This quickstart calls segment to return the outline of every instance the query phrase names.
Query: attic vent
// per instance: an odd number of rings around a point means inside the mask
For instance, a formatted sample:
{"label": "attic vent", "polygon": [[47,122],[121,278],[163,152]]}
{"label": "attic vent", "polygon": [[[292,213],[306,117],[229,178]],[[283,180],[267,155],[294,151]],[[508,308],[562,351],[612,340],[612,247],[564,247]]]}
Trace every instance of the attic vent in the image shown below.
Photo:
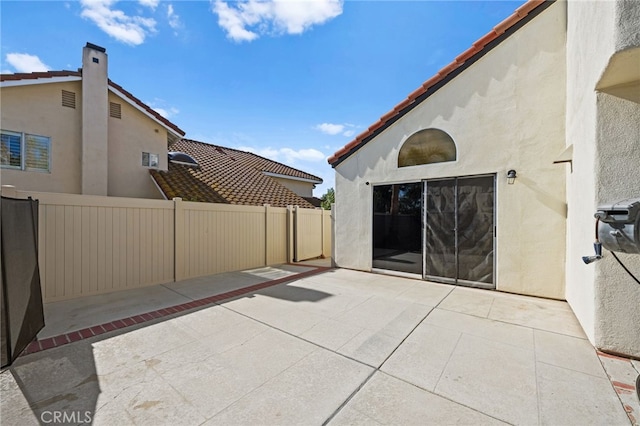
{"label": "attic vent", "polygon": [[171,163],[180,164],[190,166],[197,167],[198,165],[197,161],[192,157],[185,153],[181,152],[168,152],[168,158]]}
{"label": "attic vent", "polygon": [[70,91],[62,90],[62,106],[71,108],[75,109],[76,107],[76,102],[75,93]]}
{"label": "attic vent", "polygon": [[121,104],[110,102],[110,117],[121,119]]}

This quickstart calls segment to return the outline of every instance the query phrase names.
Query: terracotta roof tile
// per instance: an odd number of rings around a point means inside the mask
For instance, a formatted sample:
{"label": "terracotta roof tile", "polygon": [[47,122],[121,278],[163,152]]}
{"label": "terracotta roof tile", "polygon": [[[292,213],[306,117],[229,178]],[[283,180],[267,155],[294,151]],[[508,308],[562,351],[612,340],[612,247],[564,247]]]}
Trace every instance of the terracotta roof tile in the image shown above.
{"label": "terracotta roof tile", "polygon": [[[26,80],[33,80],[60,77],[82,77],[82,70],[76,71],[61,70],[63,71],[53,71],[26,73],[4,74],[0,74],[0,82]],[[180,136],[184,136],[185,132],[144,103],[122,87],[109,79],[108,85],[119,91],[133,102],[139,106],[156,119],[174,131]]]}
{"label": "terracotta roof tile", "polygon": [[391,110],[385,114],[374,124],[328,158],[328,163],[335,167],[341,161],[356,151],[363,145],[362,141],[373,136],[378,132],[383,130],[393,120],[409,111],[408,107],[417,105],[425,99],[418,99],[434,86],[448,78],[459,68],[468,63],[472,58],[485,54],[486,46],[526,17],[540,5],[552,3],[556,0],[529,0],[521,6],[510,16],[498,24],[490,31],[475,42],[471,47],[460,54],[450,63],[445,66]]}
{"label": "terracotta roof tile", "polygon": [[27,80],[44,78],[65,77],[81,77],[81,72],[77,71],[62,70],[60,71],[54,71],[40,72],[26,73],[0,74],[0,82],[8,81],[12,81]]}
{"label": "terracotta roof tile", "polygon": [[151,174],[164,194],[169,199],[177,197],[190,201],[252,205],[260,205],[269,204],[275,207],[285,207],[290,204],[312,209],[314,206],[264,173],[267,172],[322,182],[320,178],[277,162],[266,159],[255,154],[187,139],[183,139],[171,145],[168,150],[183,152],[193,157],[198,163],[198,167],[194,167],[170,163],[168,171],[151,170]]}
{"label": "terracotta roof tile", "polygon": [[456,57],[455,59],[456,63],[462,64],[463,63],[467,60],[469,59],[479,51],[479,49],[474,46],[472,46],[461,54]]}

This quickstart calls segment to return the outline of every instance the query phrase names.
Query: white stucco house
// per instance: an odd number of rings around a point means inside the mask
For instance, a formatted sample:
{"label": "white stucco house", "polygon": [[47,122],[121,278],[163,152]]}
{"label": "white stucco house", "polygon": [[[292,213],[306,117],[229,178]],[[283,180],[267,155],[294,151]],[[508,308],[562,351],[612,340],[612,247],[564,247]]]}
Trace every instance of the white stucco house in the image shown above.
{"label": "white stucco house", "polygon": [[[640,196],[640,2],[625,0],[607,1],[549,1],[529,0],[360,135],[328,159],[335,170],[335,263],[341,267],[420,276],[424,279],[568,301],[592,343],[601,350],[640,358],[640,287],[606,251],[599,262],[584,264],[580,257],[593,254],[595,214],[598,205]],[[618,255],[631,272],[640,277],[640,254]]]}

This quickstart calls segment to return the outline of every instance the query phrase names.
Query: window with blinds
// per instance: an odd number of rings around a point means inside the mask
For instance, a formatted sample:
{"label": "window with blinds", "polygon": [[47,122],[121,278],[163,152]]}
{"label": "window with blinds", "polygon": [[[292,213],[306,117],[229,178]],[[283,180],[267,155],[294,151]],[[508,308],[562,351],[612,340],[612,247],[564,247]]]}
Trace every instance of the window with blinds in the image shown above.
{"label": "window with blinds", "polygon": [[2,130],[0,134],[0,167],[29,171],[50,172],[50,138],[48,137],[23,133]]}
{"label": "window with blinds", "polygon": [[121,119],[121,104],[110,102],[110,117]]}
{"label": "window with blinds", "polygon": [[66,91],[67,90],[62,90],[62,106],[71,108],[75,109],[76,107],[76,97],[74,92]]}
{"label": "window with blinds", "polygon": [[25,164],[24,169],[28,171],[49,171],[50,157],[50,138],[41,136],[25,134],[24,138],[25,140],[24,146],[25,156]]}

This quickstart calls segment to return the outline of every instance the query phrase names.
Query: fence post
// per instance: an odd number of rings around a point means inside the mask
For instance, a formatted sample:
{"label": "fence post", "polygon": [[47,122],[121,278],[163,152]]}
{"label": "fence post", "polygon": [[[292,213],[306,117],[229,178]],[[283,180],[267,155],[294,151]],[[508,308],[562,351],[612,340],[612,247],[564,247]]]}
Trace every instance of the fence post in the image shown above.
{"label": "fence post", "polygon": [[293,236],[293,208],[290,204],[286,208],[286,221],[287,255],[287,262],[292,264],[294,255]]}
{"label": "fence post", "polygon": [[320,208],[320,234],[321,232],[320,241],[320,245],[321,249],[320,250],[321,254],[321,258],[323,259],[325,258],[324,247],[324,241],[325,237],[324,230],[325,232],[324,225],[324,209]]}
{"label": "fence post", "polygon": [[17,198],[17,191],[15,186],[11,185],[2,185],[1,188],[1,195],[8,198]]}
{"label": "fence post", "polygon": [[331,265],[333,268],[337,267],[335,260],[336,252],[336,247],[335,224],[335,220],[336,214],[335,203],[332,203],[331,206],[330,216],[331,222]]}
{"label": "fence post", "polygon": [[182,198],[178,197],[173,198],[174,204],[174,281],[180,281],[185,279],[185,260],[184,256],[185,226],[184,207]]}
{"label": "fence post", "polygon": [[300,221],[299,206],[295,205],[293,209],[293,240],[293,262],[299,261],[298,256],[299,258],[299,229]]}
{"label": "fence post", "polygon": [[269,256],[270,228],[269,224],[270,222],[269,217],[271,213],[270,204],[264,204],[265,212],[265,235],[264,258],[265,266],[269,266]]}

